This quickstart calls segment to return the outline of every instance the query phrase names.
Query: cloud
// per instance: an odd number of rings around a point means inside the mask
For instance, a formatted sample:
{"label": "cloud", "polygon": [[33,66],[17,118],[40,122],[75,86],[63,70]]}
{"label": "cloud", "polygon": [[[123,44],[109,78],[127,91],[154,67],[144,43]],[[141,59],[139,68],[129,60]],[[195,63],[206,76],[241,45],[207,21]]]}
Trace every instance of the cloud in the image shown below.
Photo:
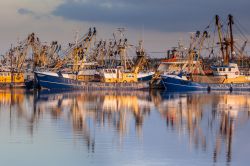
{"label": "cloud", "polygon": [[36,14],[32,11],[28,9],[24,8],[20,8],[20,10],[19,8],[17,12],[22,15],[32,15]]}
{"label": "cloud", "polygon": [[33,17],[35,19],[40,20],[42,18],[48,18],[51,16],[48,14],[44,14],[38,13],[26,8],[20,8],[17,10],[18,14],[23,15],[25,15]]}
{"label": "cloud", "polygon": [[210,0],[208,1],[196,0],[128,0],[65,0],[50,14],[71,20],[95,22],[102,22],[112,24],[121,24],[127,26],[139,27],[139,28],[143,27],[150,29],[164,31],[192,31],[206,26],[215,14],[222,14],[225,16],[230,13],[231,13],[242,19],[244,23],[249,24],[247,20],[250,13],[248,9],[250,2],[249,0],[238,0],[237,2],[234,0]]}

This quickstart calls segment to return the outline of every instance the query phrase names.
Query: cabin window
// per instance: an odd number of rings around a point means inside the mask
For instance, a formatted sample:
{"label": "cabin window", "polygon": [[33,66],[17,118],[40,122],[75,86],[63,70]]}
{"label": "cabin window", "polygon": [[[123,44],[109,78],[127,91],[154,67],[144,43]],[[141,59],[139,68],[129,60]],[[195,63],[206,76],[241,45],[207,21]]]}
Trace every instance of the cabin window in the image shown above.
{"label": "cabin window", "polygon": [[222,68],[219,68],[219,71],[222,71]]}
{"label": "cabin window", "polygon": [[229,68],[228,71],[231,71],[231,68]]}
{"label": "cabin window", "polygon": [[225,68],[223,68],[223,71],[225,71]]}

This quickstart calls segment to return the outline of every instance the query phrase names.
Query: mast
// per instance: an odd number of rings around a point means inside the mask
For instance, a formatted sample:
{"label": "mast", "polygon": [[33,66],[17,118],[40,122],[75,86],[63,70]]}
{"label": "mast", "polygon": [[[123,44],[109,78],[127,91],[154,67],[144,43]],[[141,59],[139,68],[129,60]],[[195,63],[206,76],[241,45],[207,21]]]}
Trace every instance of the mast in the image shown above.
{"label": "mast", "polygon": [[191,34],[190,38],[191,40],[188,53],[188,70],[192,75],[193,69],[193,64],[195,52],[193,46],[194,48],[194,43],[196,42],[197,38],[198,36],[199,38],[199,33],[201,32],[197,31],[196,34]]}
{"label": "mast", "polygon": [[233,34],[232,25],[234,24],[233,19],[233,17],[230,13],[228,16],[229,22],[230,36],[230,40],[231,54],[231,58],[233,58],[234,53],[235,55],[234,50],[234,45]]}
{"label": "mast", "polygon": [[13,54],[12,43],[11,45],[11,49],[10,53],[11,61],[11,68],[10,72],[11,76],[11,88],[13,85]]}
{"label": "mast", "polygon": [[201,52],[206,38],[208,38],[208,32],[206,31],[204,31],[202,36],[200,40],[200,45],[198,51],[196,62],[195,67],[196,65],[196,70],[198,66],[199,70],[199,72],[203,74],[204,76],[205,74],[201,66],[200,61],[201,60],[199,60],[201,56]]}
{"label": "mast", "polygon": [[219,43],[221,47],[220,50],[221,48],[222,57],[224,61],[225,64],[225,60],[226,58],[224,53],[223,42],[223,37],[221,29],[222,27],[220,22],[219,17],[218,15],[215,16],[217,29],[218,31],[219,39]]}
{"label": "mast", "polygon": [[229,55],[230,50],[229,52],[230,39],[228,38],[224,38],[224,41],[226,53],[224,59],[224,65],[228,65],[229,63],[229,58],[230,60]]}
{"label": "mast", "polygon": [[139,42],[139,45],[136,49],[137,58],[134,65],[133,70],[133,72],[137,74],[142,67],[146,62],[147,61],[146,58],[145,51],[143,47],[143,42],[141,39]]}
{"label": "mast", "polygon": [[79,54],[78,56],[80,48],[78,45],[78,34],[79,36],[78,31],[76,31],[75,40],[75,46],[76,46],[73,51],[73,61],[74,59],[73,66],[73,71],[76,75],[76,79],[77,79],[78,65],[78,58]]}
{"label": "mast", "polygon": [[201,55],[201,53],[205,39],[208,37],[208,32],[206,31],[204,31],[202,37],[201,36],[200,46],[198,51],[198,55],[197,60],[198,61]]}

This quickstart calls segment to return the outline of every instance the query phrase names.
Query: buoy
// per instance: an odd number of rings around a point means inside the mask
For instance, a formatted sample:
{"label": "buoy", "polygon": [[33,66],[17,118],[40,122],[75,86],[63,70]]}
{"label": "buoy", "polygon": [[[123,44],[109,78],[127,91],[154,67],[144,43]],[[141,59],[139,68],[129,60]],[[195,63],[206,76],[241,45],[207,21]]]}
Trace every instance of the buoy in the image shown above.
{"label": "buoy", "polygon": [[209,85],[207,88],[208,93],[209,92],[211,91],[211,87]]}
{"label": "buoy", "polygon": [[233,90],[232,86],[230,86],[230,92],[234,91]]}

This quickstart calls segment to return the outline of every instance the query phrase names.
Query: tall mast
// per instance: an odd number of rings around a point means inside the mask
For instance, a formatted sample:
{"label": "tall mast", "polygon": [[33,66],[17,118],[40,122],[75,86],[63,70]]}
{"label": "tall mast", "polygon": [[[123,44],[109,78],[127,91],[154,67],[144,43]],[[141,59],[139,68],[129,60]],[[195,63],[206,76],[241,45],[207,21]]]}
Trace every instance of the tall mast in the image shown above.
{"label": "tall mast", "polygon": [[76,31],[75,40],[75,46],[76,46],[73,51],[73,56],[74,60],[73,67],[73,72],[77,73],[78,71],[78,60],[79,56],[78,58],[79,54],[78,56],[80,49],[79,45],[78,47],[78,41],[79,33],[80,32]]}
{"label": "tall mast", "polygon": [[223,37],[221,29],[222,27],[220,22],[219,17],[218,15],[215,16],[217,29],[218,30],[219,40],[221,48],[220,47],[221,51],[223,60],[225,60],[224,48],[223,47]]}
{"label": "tall mast", "polygon": [[197,61],[199,60],[203,46],[205,40],[208,36],[208,32],[206,31],[204,31],[200,41],[200,46],[198,50],[198,54]]}
{"label": "tall mast", "polygon": [[234,24],[233,19],[233,17],[230,13],[228,16],[229,22],[230,36],[230,41],[231,53],[231,57],[233,57],[234,53],[234,45],[233,34],[232,25]]}
{"label": "tall mast", "polygon": [[10,53],[11,61],[11,67],[10,71],[11,77],[11,87],[13,83],[13,54],[12,43],[11,45],[11,49]]}

